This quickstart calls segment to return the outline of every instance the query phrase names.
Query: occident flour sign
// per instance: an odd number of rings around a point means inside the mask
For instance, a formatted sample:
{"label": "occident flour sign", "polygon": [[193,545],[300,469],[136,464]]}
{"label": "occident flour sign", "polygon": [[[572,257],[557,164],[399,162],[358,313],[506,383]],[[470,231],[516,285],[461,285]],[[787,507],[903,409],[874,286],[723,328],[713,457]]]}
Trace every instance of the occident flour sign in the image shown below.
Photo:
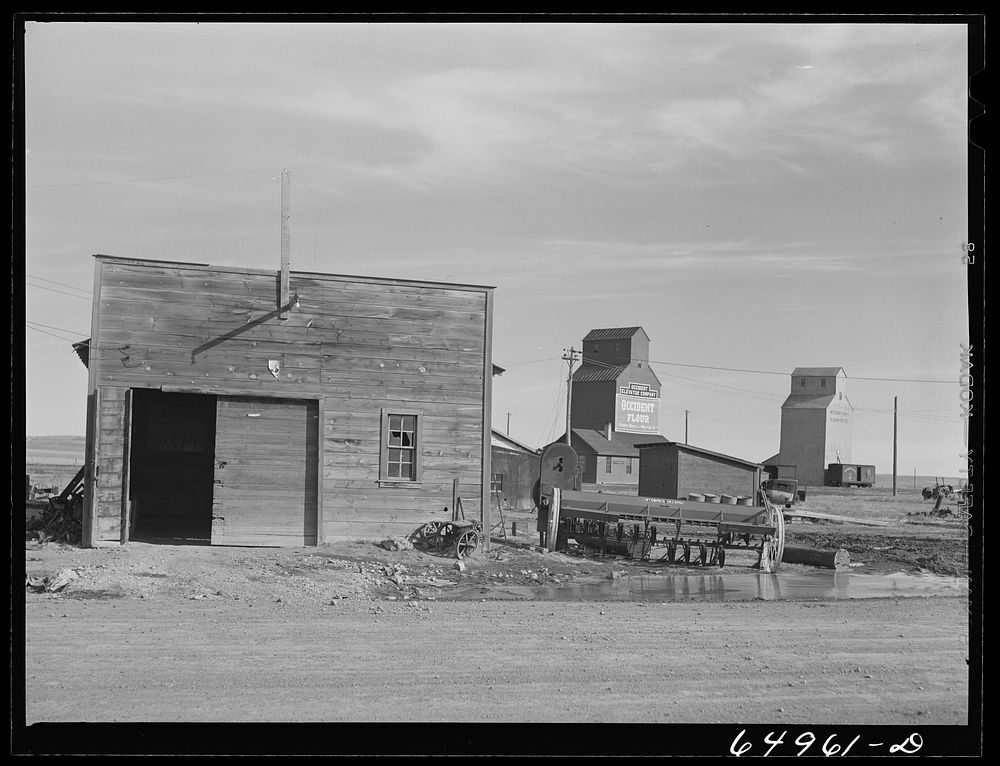
{"label": "occident flour sign", "polygon": [[649,385],[630,383],[620,388],[616,395],[616,418],[615,431],[626,432],[659,434],[659,396],[657,391],[651,389]]}

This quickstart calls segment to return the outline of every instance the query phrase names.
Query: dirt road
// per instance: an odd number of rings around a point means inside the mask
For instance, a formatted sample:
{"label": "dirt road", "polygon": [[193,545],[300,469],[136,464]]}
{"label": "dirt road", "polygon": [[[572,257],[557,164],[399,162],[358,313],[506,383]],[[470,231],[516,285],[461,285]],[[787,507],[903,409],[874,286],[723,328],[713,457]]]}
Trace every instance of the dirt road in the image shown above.
{"label": "dirt road", "polygon": [[414,551],[390,553],[369,543],[330,549],[265,550],[140,545],[98,550],[53,545],[33,546],[26,552],[28,574],[73,567],[79,577],[59,593],[26,593],[25,608],[26,720],[37,721],[542,721],[902,723],[961,724],[968,718],[968,651],[967,600],[961,596],[836,601],[755,601],[731,603],[567,602],[492,600],[442,601],[440,583],[464,582],[487,594],[490,582],[555,583],[610,575],[620,563],[581,562],[570,557],[505,549],[456,572],[453,561]]}
{"label": "dirt road", "polygon": [[488,602],[350,602],[316,608],[308,605],[267,608],[231,601],[90,600],[66,599],[28,603],[26,614],[26,718],[33,721],[494,721],[964,724],[967,717],[967,645],[950,626],[961,624],[965,605],[959,598],[914,598],[828,603],[767,602],[708,604]]}

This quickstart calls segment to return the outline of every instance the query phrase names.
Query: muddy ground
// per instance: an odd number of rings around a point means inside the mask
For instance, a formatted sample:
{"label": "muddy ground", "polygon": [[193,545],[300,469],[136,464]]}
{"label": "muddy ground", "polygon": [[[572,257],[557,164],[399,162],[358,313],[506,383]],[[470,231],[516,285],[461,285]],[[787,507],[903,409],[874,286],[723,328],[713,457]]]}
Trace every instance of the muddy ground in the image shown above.
{"label": "muddy ground", "polygon": [[[538,536],[526,515],[508,541],[474,557],[461,572],[451,556],[418,550],[389,551],[370,540],[287,550],[141,544],[95,549],[26,540],[24,572],[35,583],[71,569],[74,576],[57,593],[26,587],[24,607],[24,722],[584,722],[964,726],[977,707],[969,703],[970,677],[969,605],[965,594],[839,600],[645,601],[616,600],[538,601],[509,595],[626,578],[707,574],[708,568],[682,568],[616,558],[590,558],[531,550]],[[968,574],[965,521],[913,516],[886,527],[793,521],[787,528],[789,545],[847,548],[855,565],[850,574],[927,573],[964,577]],[[754,575],[752,555],[728,558],[724,572]],[[810,566],[785,564],[775,578],[815,571]],[[428,753],[428,743],[417,740],[411,752]]]}

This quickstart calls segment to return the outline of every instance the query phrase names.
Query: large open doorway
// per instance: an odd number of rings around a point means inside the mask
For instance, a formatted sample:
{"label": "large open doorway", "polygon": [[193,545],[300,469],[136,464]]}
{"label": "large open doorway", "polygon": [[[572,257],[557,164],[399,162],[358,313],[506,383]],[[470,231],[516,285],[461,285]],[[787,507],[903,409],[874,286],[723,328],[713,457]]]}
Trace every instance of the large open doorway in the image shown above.
{"label": "large open doorway", "polygon": [[150,542],[207,545],[211,543],[214,466],[216,431],[216,397],[209,395],[164,392],[157,390],[133,389],[131,393],[131,422],[127,477],[128,487],[128,539]]}

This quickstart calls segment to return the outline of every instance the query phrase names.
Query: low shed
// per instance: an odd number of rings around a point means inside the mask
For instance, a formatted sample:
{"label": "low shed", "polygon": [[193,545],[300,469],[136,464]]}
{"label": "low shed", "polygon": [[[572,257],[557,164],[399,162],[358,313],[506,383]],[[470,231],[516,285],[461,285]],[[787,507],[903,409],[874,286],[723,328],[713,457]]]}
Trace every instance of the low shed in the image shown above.
{"label": "low shed", "polygon": [[503,509],[531,510],[534,506],[533,490],[540,473],[540,452],[525,445],[500,432],[493,430],[492,435],[491,460],[491,493],[494,504],[501,503]]}
{"label": "low shed", "polygon": [[455,479],[467,518],[480,517],[489,530],[491,356],[493,296],[492,287],[315,273],[288,272],[96,256],[91,340],[86,352],[89,375],[83,544],[123,543],[130,539],[179,540],[232,545],[312,545],[335,539],[407,534],[430,519],[449,517]]}
{"label": "low shed", "polygon": [[761,482],[762,465],[728,455],[685,444],[669,442],[638,444],[639,458],[639,482],[638,491],[640,496],[668,498],[686,498],[689,493],[741,496],[754,498]]}

